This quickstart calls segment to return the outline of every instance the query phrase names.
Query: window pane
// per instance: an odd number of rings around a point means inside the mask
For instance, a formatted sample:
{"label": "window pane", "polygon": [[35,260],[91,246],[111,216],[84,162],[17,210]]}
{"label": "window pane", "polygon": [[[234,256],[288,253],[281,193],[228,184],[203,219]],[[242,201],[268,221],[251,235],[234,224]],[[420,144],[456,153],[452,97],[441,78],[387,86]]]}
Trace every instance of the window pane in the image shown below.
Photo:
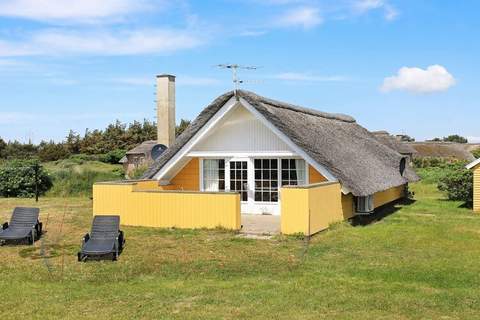
{"label": "window pane", "polygon": [[224,170],[220,170],[219,173],[219,179],[225,179],[225,171]]}
{"label": "window pane", "polygon": [[278,163],[277,159],[272,159],[271,162],[271,168],[273,169],[277,169],[278,167]]}
{"label": "window pane", "polygon": [[276,202],[278,201],[278,194],[277,192],[273,192],[271,195],[271,201]]}
{"label": "window pane", "polygon": [[255,159],[254,162],[255,169],[260,169],[261,167],[261,160],[259,159]]}
{"label": "window pane", "polygon": [[247,169],[247,162],[242,162],[242,169]]}
{"label": "window pane", "polygon": [[282,159],[282,169],[288,169],[289,166],[288,165],[289,161],[288,163],[288,159]]}
{"label": "window pane", "polygon": [[255,170],[255,179],[261,179],[261,170]]}
{"label": "window pane", "polygon": [[221,191],[225,190],[225,181],[221,180],[220,182],[219,180],[219,190],[223,190]]}
{"label": "window pane", "polygon": [[242,179],[247,180],[247,170],[242,170]]}
{"label": "window pane", "polygon": [[264,170],[263,173],[263,179],[270,179],[270,171],[268,170]]}
{"label": "window pane", "polygon": [[287,173],[290,173],[286,170],[282,170],[282,180],[288,180],[289,178],[289,174]]}
{"label": "window pane", "polygon": [[263,169],[267,169],[270,168],[270,161],[268,159],[264,159],[262,162],[263,166]]}
{"label": "window pane", "polygon": [[296,170],[291,170],[290,173],[290,180],[295,181],[297,180],[297,174]]}
{"label": "window pane", "polygon": [[270,193],[266,192],[263,192],[262,200],[265,201],[269,202],[270,200]]}
{"label": "window pane", "polygon": [[290,161],[290,169],[295,169],[296,168],[295,163],[295,159],[290,159],[289,163]]}
{"label": "window pane", "polygon": [[261,193],[259,192],[255,192],[255,201],[262,201]]}
{"label": "window pane", "polygon": [[279,171],[275,170],[271,172],[271,179],[273,180],[277,180],[278,178],[278,172]]}
{"label": "window pane", "polygon": [[242,192],[242,201],[247,201],[248,199],[247,192]]}

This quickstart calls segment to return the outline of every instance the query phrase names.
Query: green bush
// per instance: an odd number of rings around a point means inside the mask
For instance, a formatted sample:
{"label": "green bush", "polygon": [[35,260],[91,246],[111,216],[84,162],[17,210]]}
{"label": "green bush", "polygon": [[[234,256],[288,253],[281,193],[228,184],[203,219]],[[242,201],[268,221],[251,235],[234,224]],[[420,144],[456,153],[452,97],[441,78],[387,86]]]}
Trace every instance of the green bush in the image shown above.
{"label": "green bush", "polygon": [[42,142],[39,146],[38,151],[38,155],[39,159],[43,162],[52,161],[68,158],[70,154],[63,144],[57,144],[52,141],[50,142]]}
{"label": "green bush", "polygon": [[475,158],[478,159],[480,158],[480,148],[473,150],[472,153]]}
{"label": "green bush", "polygon": [[41,165],[37,161],[31,160],[13,160],[4,163],[2,167],[0,167],[0,196],[7,197],[35,197],[35,167],[39,168],[37,177],[38,185],[38,191],[41,196],[52,187],[52,182],[50,177]]}
{"label": "green bush", "polygon": [[120,149],[116,149],[116,150],[111,151],[101,156],[99,160],[102,162],[107,163],[114,164],[118,164],[121,159],[125,156],[126,152],[126,151]]}
{"label": "green bush", "polygon": [[53,187],[48,194],[50,196],[92,196],[92,187],[95,182],[106,181],[119,180],[123,178],[123,170],[116,169],[111,172],[101,172],[89,170],[78,171],[70,170],[62,170],[58,171],[52,175],[53,181]]}
{"label": "green bush", "polygon": [[129,174],[129,178],[132,179],[140,179],[148,169],[148,166],[144,165],[136,168]]}
{"label": "green bush", "polygon": [[437,157],[423,157],[421,158],[414,158],[413,160],[413,164],[415,168],[419,168],[442,167],[449,164],[459,162],[459,160],[453,159],[449,159]]}
{"label": "green bush", "polygon": [[438,190],[446,192],[449,200],[464,201],[470,204],[473,200],[473,174],[471,170],[466,169],[463,163],[459,163],[457,164],[452,164],[448,167],[446,169],[444,176],[440,178],[438,185]]}

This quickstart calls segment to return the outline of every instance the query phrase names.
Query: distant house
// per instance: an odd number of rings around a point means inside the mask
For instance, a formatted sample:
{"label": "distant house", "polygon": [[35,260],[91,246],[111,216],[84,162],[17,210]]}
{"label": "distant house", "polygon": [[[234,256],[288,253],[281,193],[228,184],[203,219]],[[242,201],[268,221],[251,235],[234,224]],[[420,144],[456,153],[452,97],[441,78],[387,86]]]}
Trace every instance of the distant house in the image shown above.
{"label": "distant house", "polygon": [[476,212],[480,212],[480,159],[477,159],[466,166],[466,168],[473,171],[474,178],[473,185],[473,210]]}
{"label": "distant house", "polygon": [[143,167],[147,167],[151,165],[163,152],[166,148],[163,144],[159,144],[156,140],[150,140],[142,143],[136,147],[126,152],[126,155],[119,161],[123,166],[125,172],[128,177],[135,169]]}
{"label": "distant house", "polygon": [[402,140],[396,137],[402,137],[399,135],[395,136],[391,135],[386,131],[375,131],[371,133],[383,144],[387,146],[396,151],[402,155],[406,156],[411,162],[416,151],[413,147],[406,143],[401,141]]}
{"label": "distant house", "polygon": [[429,141],[425,142],[411,142],[407,144],[416,150],[416,152],[414,155],[415,158],[424,158],[428,157],[433,158],[441,158],[454,160],[471,161],[475,159],[471,152],[469,150],[469,145],[451,142],[440,142]]}

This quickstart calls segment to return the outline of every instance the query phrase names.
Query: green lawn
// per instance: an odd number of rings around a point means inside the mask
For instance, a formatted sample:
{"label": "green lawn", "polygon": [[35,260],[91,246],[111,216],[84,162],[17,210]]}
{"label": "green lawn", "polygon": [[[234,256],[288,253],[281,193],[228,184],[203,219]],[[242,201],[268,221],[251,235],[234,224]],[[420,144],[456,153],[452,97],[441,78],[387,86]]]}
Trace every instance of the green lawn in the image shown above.
{"label": "green lawn", "polygon": [[[239,238],[233,233],[221,231],[188,231],[125,227],[127,246],[118,262],[76,262],[76,255],[82,235],[88,230],[91,219],[91,201],[86,198],[41,198],[42,219],[48,232],[35,246],[0,246],[0,319],[70,318],[107,319],[341,319],[480,319],[480,218],[458,203],[444,200],[431,184],[420,184],[411,187],[416,193],[417,202],[396,208],[396,212],[373,224],[353,227],[347,223],[338,224],[312,238],[309,246],[302,239],[279,237],[273,240],[250,240]],[[4,221],[13,207],[20,205],[36,205],[32,200],[0,199],[0,216]]]}

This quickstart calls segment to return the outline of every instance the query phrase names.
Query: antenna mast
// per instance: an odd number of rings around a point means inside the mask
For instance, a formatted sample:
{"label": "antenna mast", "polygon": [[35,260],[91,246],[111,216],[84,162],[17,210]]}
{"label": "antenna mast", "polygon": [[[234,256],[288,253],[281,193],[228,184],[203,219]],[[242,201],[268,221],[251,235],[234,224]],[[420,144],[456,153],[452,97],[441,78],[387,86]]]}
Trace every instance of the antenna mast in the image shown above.
{"label": "antenna mast", "polygon": [[234,86],[234,95],[237,96],[237,92],[238,90],[239,84],[243,83],[244,81],[238,79],[238,69],[249,70],[255,70],[259,68],[255,66],[244,66],[236,64],[220,64],[216,66],[222,69],[230,69],[232,72],[232,79]]}

